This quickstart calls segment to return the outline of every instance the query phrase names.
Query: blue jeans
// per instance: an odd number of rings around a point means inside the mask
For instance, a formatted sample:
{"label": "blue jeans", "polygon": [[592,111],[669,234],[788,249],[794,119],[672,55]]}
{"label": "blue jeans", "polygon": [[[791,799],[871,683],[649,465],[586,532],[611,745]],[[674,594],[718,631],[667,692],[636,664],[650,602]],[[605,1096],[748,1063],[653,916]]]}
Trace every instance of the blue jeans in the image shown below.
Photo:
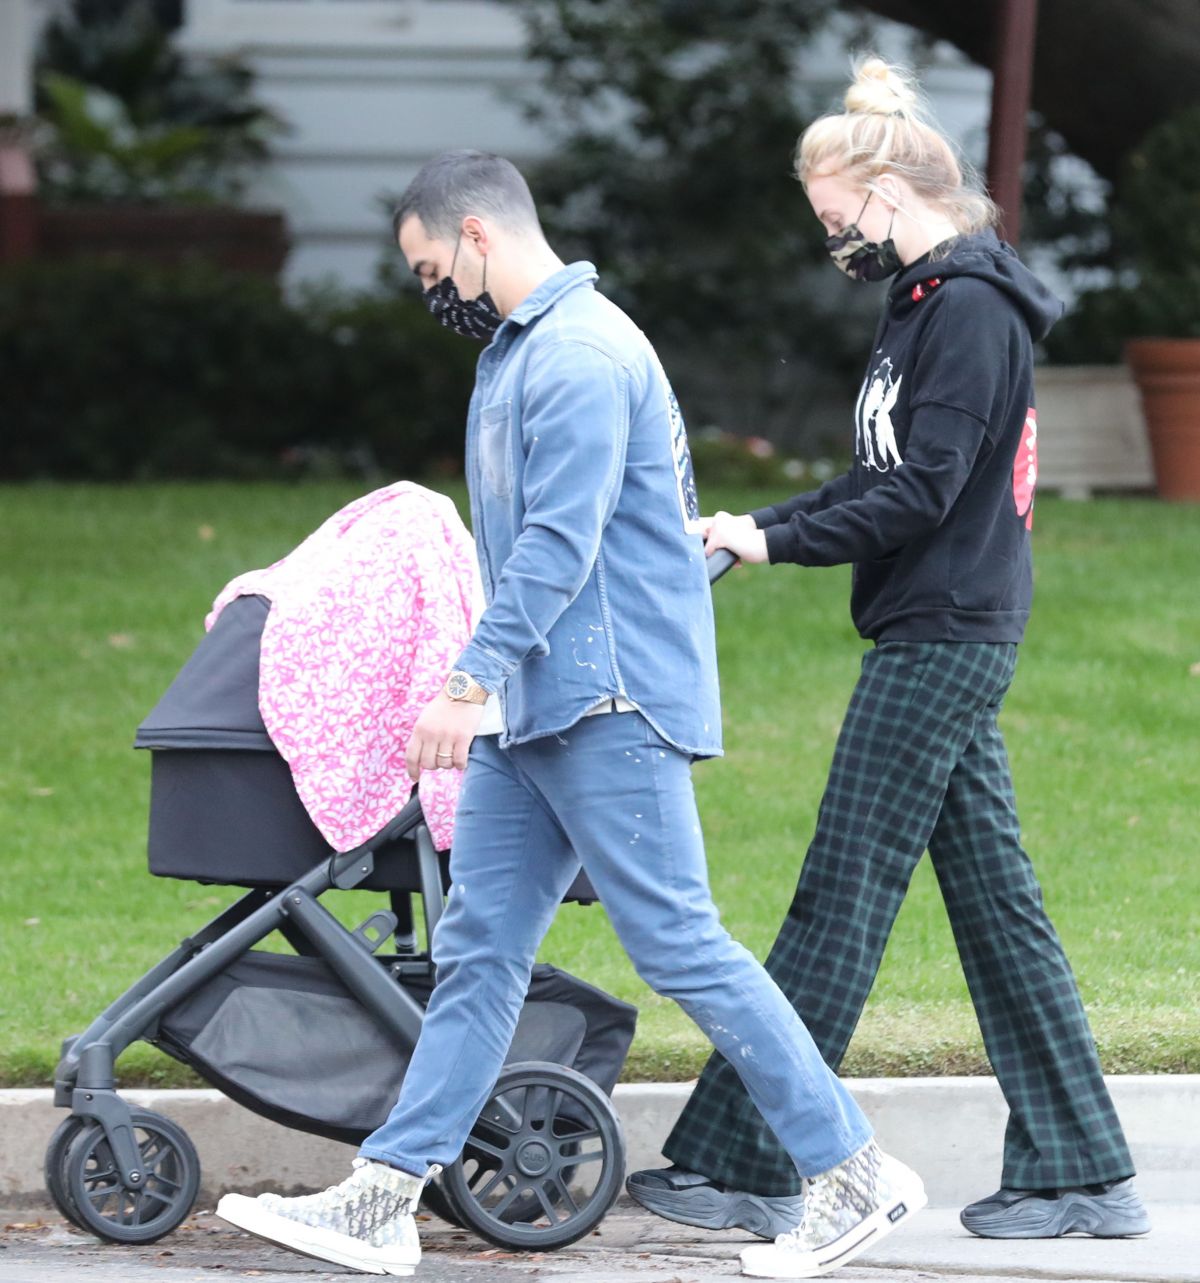
{"label": "blue jeans", "polygon": [[521,1009],[538,947],[581,861],[638,973],[654,990],[677,1001],[740,1074],[749,1094],[803,1176],[821,1173],[845,1160],[871,1138],[871,1127],[850,1095],[823,1061],[805,1026],[761,965],[722,927],[708,887],[705,855],[687,757],[674,750],[640,714],[631,711],[584,718],[562,733],[501,750],[492,737],[476,738],[465,777],[451,859],[452,891],[432,943],[438,979],[398,1101],[385,1124],[365,1140],[360,1153],[416,1174],[456,1160],[501,1070]]}

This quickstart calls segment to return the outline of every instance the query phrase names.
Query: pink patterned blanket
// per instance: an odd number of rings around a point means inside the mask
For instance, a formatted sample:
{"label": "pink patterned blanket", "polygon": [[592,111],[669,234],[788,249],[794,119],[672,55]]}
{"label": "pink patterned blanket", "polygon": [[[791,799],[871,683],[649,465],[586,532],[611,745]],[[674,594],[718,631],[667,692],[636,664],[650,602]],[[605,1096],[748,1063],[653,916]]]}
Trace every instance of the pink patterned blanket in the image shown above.
{"label": "pink patterned blanket", "polygon": [[[239,575],[218,595],[205,626],[210,628],[226,604],[240,595],[261,594],[272,602],[261,643],[259,707],[269,735],[290,768],[300,797],[313,821],[335,850],[346,850],[367,840],[400,810],[411,794],[403,756],[417,716],[438,691],[469,638],[483,603],[474,546],[450,499],[412,483],[402,482],[372,492],[334,514],[292,552],[269,567]],[[450,770],[423,773],[418,791],[435,846],[449,848],[462,773]]]}

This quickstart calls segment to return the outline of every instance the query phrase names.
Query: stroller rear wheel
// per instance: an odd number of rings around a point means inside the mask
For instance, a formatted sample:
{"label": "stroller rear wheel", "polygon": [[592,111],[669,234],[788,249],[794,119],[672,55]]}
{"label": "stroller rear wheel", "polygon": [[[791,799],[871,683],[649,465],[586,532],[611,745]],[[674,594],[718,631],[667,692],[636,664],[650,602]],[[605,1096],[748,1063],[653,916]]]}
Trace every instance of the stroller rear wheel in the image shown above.
{"label": "stroller rear wheel", "polygon": [[625,1145],[620,1122],[604,1092],[585,1076],[572,1069],[546,1063],[531,1062],[508,1066],[502,1073],[459,1159],[441,1175],[442,1189],[458,1221],[500,1247],[542,1250],[564,1247],[589,1233],[602,1219],[618,1195],[624,1173]]}
{"label": "stroller rear wheel", "polygon": [[149,1111],[133,1110],[130,1114],[144,1178],[136,1189],[125,1185],[102,1126],[97,1122],[83,1120],[59,1158],[53,1180],[47,1180],[53,1198],[57,1182],[75,1216],[70,1217],[78,1226],[104,1240],[126,1244],[148,1244],[173,1231],[190,1213],[199,1188],[200,1166],[196,1150],[185,1132],[169,1119]]}
{"label": "stroller rear wheel", "polygon": [[426,1186],[421,1196],[420,1204],[422,1209],[453,1225],[461,1227],[461,1223],[451,1207],[441,1187],[439,1178],[434,1178]]}

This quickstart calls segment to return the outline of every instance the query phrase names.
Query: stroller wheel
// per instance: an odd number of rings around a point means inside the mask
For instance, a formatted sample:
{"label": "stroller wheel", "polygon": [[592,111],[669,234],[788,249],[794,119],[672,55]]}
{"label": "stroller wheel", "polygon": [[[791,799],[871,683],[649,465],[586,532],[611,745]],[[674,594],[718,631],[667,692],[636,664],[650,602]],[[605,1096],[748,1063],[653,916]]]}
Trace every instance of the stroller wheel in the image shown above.
{"label": "stroller wheel", "polygon": [[578,1071],[547,1063],[531,1062],[506,1066],[459,1159],[441,1174],[442,1189],[460,1224],[501,1247],[547,1250],[565,1246],[591,1232],[617,1198],[624,1174],[625,1144],[619,1119],[603,1091]]}
{"label": "stroller wheel", "polygon": [[435,1178],[426,1185],[420,1200],[422,1208],[450,1224],[461,1227],[461,1223],[451,1207],[447,1198],[441,1187],[440,1178]]}
{"label": "stroller wheel", "polygon": [[86,1228],[70,1198],[65,1181],[65,1155],[71,1143],[86,1123],[83,1119],[75,1115],[68,1115],[58,1126],[53,1134],[47,1147],[44,1163],[44,1176],[46,1187],[57,1210],[70,1222],[80,1228]]}
{"label": "stroller wheel", "polygon": [[62,1185],[75,1213],[75,1224],[104,1240],[126,1244],[148,1244],[175,1230],[192,1209],[199,1187],[200,1163],[192,1142],[181,1128],[161,1115],[137,1109],[130,1113],[144,1178],[139,1188],[129,1188],[120,1175],[109,1143],[100,1123],[84,1121],[65,1151],[59,1170]]}

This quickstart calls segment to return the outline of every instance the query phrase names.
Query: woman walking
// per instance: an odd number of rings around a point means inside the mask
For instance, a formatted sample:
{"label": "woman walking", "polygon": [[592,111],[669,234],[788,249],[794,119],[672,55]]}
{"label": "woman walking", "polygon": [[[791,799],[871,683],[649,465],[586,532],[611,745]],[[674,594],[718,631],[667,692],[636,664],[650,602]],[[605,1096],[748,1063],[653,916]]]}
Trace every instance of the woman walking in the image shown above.
{"label": "woman walking", "polygon": [[[837,267],[860,282],[892,278],[856,408],[854,460],[849,471],[814,491],[743,516],[718,513],[708,531],[707,550],[727,548],[747,563],[854,564],[851,612],[861,635],[873,642],[851,701],[794,900],[766,965],[810,1029],[829,1066],[837,1068],[856,1026],[914,868],[927,848],[941,887],[990,1060],[1010,1108],[1001,1189],[962,1212],[964,1226],[985,1237],[1042,1237],[1082,1231],[1105,1237],[1145,1233],[1150,1224],[1131,1182],[1133,1165],[1107,1090],[1077,987],[1021,843],[1008,761],[997,718],[1012,677],[1032,597],[1031,533],[1038,453],[1032,349],[1060,316],[1061,304],[996,237],[996,208],[968,182],[951,145],[930,121],[910,78],[876,57],[860,63],[841,112],[816,121],[800,139],[795,166]],[[670,1219],[715,1228],[738,1225],[768,1237],[785,1229],[804,1210],[793,1168],[753,1108],[727,1062],[714,1055],[664,1149],[673,1167],[632,1174],[627,1187],[636,1201]]]}

